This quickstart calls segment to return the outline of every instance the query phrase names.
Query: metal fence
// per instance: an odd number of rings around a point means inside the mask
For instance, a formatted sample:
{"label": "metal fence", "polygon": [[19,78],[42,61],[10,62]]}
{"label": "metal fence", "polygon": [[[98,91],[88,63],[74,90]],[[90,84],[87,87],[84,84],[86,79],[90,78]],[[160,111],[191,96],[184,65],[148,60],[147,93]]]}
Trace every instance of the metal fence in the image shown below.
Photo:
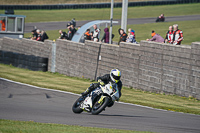
{"label": "metal fence", "polygon": [[[92,3],[88,4],[65,4],[47,5],[0,5],[0,10],[38,10],[36,9],[41,10],[41,9],[43,10],[50,9],[48,10],[55,9],[76,9],[93,8],[110,8],[111,4],[112,3]],[[200,1],[200,0],[161,0],[163,1],[158,0],[156,1],[149,1],[133,2],[129,2],[128,6],[130,7],[133,6],[141,6],[158,5],[163,5],[178,4],[195,3],[199,3]],[[122,3],[116,2],[118,3],[114,3],[114,7],[122,7]]]}

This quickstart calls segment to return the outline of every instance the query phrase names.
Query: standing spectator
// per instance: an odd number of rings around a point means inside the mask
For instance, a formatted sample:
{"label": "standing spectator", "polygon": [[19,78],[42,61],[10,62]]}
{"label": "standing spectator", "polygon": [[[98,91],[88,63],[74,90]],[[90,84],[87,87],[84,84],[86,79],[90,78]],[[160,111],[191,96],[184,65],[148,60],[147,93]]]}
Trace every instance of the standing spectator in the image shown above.
{"label": "standing spectator", "polygon": [[135,43],[137,43],[135,39],[135,31],[130,28],[128,30],[128,34],[126,42]]}
{"label": "standing spectator", "polygon": [[91,41],[94,41],[93,35],[94,31],[91,31],[90,35],[91,39]]}
{"label": "standing spectator", "polygon": [[173,27],[174,29],[173,34],[174,36],[173,41],[173,45],[181,45],[181,41],[183,40],[183,34],[182,30],[179,30],[178,28],[178,24],[174,24]]}
{"label": "standing spectator", "polygon": [[67,39],[67,40],[71,40],[73,36],[71,26],[66,27],[68,28]]}
{"label": "standing spectator", "polygon": [[76,22],[74,17],[71,21],[71,25],[73,25],[73,27],[76,27]]}
{"label": "standing spectator", "polygon": [[84,35],[85,40],[91,40],[90,29],[87,29],[87,30]]}
{"label": "standing spectator", "polygon": [[152,37],[151,39],[147,39],[147,41],[153,41],[163,43],[164,42],[164,38],[160,36],[160,35],[155,33],[155,31],[152,31],[152,35],[151,33]]}
{"label": "standing spectator", "polygon": [[61,30],[59,30],[59,32],[61,36],[60,35],[59,39],[67,39],[67,35],[66,32],[65,32]]}
{"label": "standing spectator", "polygon": [[94,30],[93,35],[93,40],[96,42],[100,41],[99,40],[99,34],[100,30],[98,29],[96,24],[94,25],[93,26]]}
{"label": "standing spectator", "polygon": [[2,20],[0,20],[1,26],[1,31],[5,31],[6,29],[6,27],[5,18]]}
{"label": "standing spectator", "polygon": [[32,35],[31,40],[36,40],[38,36],[37,32],[35,31],[38,29],[35,29],[31,31]]}
{"label": "standing spectator", "polygon": [[173,27],[171,26],[169,26],[169,30],[166,34],[165,41],[165,43],[169,42],[167,43],[173,44],[173,37],[174,39],[173,32]]}
{"label": "standing spectator", "polygon": [[71,27],[72,34],[72,38],[73,37],[77,30],[75,29],[73,25],[69,26]]}
{"label": "standing spectator", "polygon": [[41,41],[44,42],[44,40],[49,38],[46,32],[45,31],[41,31]]}
{"label": "standing spectator", "polygon": [[107,28],[105,28],[104,31],[105,32],[101,40],[101,43],[104,39],[104,43],[109,43],[109,29]]}
{"label": "standing spectator", "polygon": [[126,42],[127,35],[122,28],[121,30],[120,28],[120,42]]}
{"label": "standing spectator", "polygon": [[38,29],[36,30],[37,34],[38,35],[36,40],[39,41],[41,41],[41,31]]}

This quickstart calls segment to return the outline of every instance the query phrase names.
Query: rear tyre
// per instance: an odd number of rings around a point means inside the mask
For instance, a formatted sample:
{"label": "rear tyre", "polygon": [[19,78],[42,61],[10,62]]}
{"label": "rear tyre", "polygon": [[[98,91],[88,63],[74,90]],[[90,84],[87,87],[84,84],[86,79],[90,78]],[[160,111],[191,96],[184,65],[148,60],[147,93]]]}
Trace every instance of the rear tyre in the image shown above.
{"label": "rear tyre", "polygon": [[107,106],[109,103],[109,99],[110,101],[109,97],[105,97],[100,105],[97,100],[96,103],[93,105],[92,112],[93,115],[97,115],[103,111]]}
{"label": "rear tyre", "polygon": [[84,98],[82,96],[78,98],[75,102],[72,107],[72,111],[75,113],[79,114],[83,112],[83,109],[80,108],[80,104],[84,101]]}

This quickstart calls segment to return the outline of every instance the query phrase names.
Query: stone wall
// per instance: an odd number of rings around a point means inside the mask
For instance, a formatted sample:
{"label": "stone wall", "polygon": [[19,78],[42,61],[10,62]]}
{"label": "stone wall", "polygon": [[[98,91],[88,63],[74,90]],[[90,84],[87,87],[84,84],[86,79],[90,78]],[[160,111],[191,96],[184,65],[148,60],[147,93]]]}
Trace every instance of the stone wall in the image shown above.
{"label": "stone wall", "polygon": [[[140,89],[147,91],[180,95],[181,96],[192,96],[200,99],[200,42],[195,42],[190,45],[192,46],[184,46],[186,45],[177,46],[152,42],[142,41],[138,44],[122,43],[121,42],[120,46],[116,45],[104,44],[87,41],[84,43],[75,43],[70,41],[57,39],[56,42],[56,72],[70,76],[81,77],[92,79],[96,79],[96,77],[101,76],[107,73],[114,68],[119,68],[122,73],[122,80],[124,85]],[[38,42],[26,39],[18,40],[8,38],[4,38],[0,40],[0,49],[3,50],[45,57],[49,57],[49,72],[51,69],[51,59],[52,41],[48,40],[44,42]]]}
{"label": "stone wall", "polygon": [[[16,39],[5,37],[2,39],[0,39],[0,50],[8,51],[13,52],[19,53],[27,55],[33,55],[48,58],[50,57],[52,49],[52,44],[53,42],[49,40],[45,40],[45,42],[40,42],[28,39],[23,38],[22,40]],[[50,60],[49,59],[49,64],[52,64],[50,62]],[[49,65],[49,69],[51,66]]]}

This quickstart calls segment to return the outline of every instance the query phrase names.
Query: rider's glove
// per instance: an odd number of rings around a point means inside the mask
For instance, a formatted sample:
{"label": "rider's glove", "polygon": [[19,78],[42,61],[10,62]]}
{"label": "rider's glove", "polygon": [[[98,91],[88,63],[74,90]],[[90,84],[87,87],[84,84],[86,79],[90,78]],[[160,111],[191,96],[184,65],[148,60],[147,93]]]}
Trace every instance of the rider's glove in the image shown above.
{"label": "rider's glove", "polygon": [[102,86],[106,84],[100,79],[97,81],[101,84],[99,85],[103,85]]}

